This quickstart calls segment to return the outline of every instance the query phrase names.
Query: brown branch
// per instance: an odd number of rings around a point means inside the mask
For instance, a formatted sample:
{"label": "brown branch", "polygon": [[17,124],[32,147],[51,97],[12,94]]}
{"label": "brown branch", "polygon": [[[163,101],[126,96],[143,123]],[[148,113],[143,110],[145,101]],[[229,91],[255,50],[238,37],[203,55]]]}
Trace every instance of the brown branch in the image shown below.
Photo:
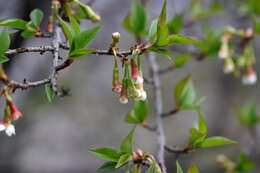
{"label": "brown branch", "polygon": [[140,124],[142,127],[152,132],[155,132],[157,129],[156,125],[155,127],[154,127],[149,124],[145,122],[144,122]]}
{"label": "brown branch", "polygon": [[175,108],[173,109],[168,112],[162,113],[161,116],[163,118],[173,115],[177,114],[180,110],[177,108]]}

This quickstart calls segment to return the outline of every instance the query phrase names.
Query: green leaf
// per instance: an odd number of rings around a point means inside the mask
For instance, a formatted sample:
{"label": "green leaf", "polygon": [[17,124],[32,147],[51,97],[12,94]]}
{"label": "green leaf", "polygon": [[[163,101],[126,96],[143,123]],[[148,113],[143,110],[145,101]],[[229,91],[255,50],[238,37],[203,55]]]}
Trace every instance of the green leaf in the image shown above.
{"label": "green leaf", "polygon": [[27,22],[21,19],[13,18],[14,19],[1,20],[0,22],[0,26],[4,26],[13,28],[18,29],[25,30],[26,28],[26,26]]}
{"label": "green leaf", "polygon": [[196,95],[195,90],[191,81],[190,76],[189,76],[185,78],[178,83],[177,84],[174,90],[174,97],[177,105],[179,109],[197,109],[198,107],[198,105],[195,105],[196,101]]}
{"label": "green leaf", "polygon": [[22,37],[24,38],[28,38],[34,35],[35,33],[36,32],[23,31],[21,34]]}
{"label": "green leaf", "polygon": [[81,58],[91,53],[97,51],[94,49],[78,49],[74,50],[74,51],[69,53],[69,57],[73,59],[76,59]]}
{"label": "green leaf", "polygon": [[257,106],[255,102],[250,102],[245,105],[238,111],[237,116],[241,124],[247,127],[252,127],[257,125],[260,121],[260,116],[258,115],[257,114]]}
{"label": "green leaf", "polygon": [[183,171],[178,161],[176,161],[177,173],[183,173]]}
{"label": "green leaf", "polygon": [[43,18],[43,12],[39,9],[35,9],[30,13],[30,17],[33,24],[37,27],[39,27]]}
{"label": "green leaf", "polygon": [[193,149],[194,148],[198,148],[201,143],[203,142],[207,135],[207,134],[204,133],[204,134],[199,131],[199,130],[195,128],[191,128],[189,132],[190,132],[189,141],[189,145],[191,145]]}
{"label": "green leaf", "polygon": [[128,113],[125,119],[126,121],[127,122],[131,124],[136,124],[144,122],[146,120],[148,113],[148,105],[147,101],[135,101],[134,106],[133,104],[133,109]]}
{"label": "green leaf", "polygon": [[[9,31],[7,29],[3,29],[0,34],[0,55],[2,55],[9,49],[10,45],[10,40]],[[3,58],[4,60],[4,57]]]}
{"label": "green leaf", "polygon": [[163,46],[167,45],[168,41],[168,35],[167,18],[167,0],[164,0],[163,8],[162,8],[160,16],[158,20],[157,27],[157,39],[155,45],[156,46],[160,47]]}
{"label": "green leaf", "polygon": [[254,28],[254,33],[256,33],[260,34],[260,21],[258,21],[256,16],[254,14],[253,18]]}
{"label": "green leaf", "polygon": [[237,142],[231,140],[224,137],[221,137],[217,136],[215,137],[211,137],[207,138],[201,143],[199,147],[204,148],[218,146],[229,144],[236,144]]}
{"label": "green leaf", "polygon": [[9,61],[9,60],[6,56],[2,55],[0,55],[0,64],[4,63],[5,62]]}
{"label": "green leaf", "polygon": [[198,128],[199,132],[203,134],[207,134],[207,125],[205,120],[201,112],[199,110],[198,113]]}
{"label": "green leaf", "polygon": [[128,162],[131,158],[131,154],[125,154],[121,156],[120,157],[118,161],[116,166],[114,167],[117,168],[118,168],[122,166]]}
{"label": "green leaf", "polygon": [[132,30],[135,35],[140,36],[144,34],[146,28],[147,18],[146,11],[145,9],[140,2],[140,1],[135,0],[134,2],[133,0],[132,6],[130,18],[130,25]]}
{"label": "green leaf", "polygon": [[198,46],[202,45],[201,44],[201,42],[197,40],[181,35],[171,35],[168,37],[168,41],[167,45],[178,44],[192,44]]}
{"label": "green leaf", "polygon": [[118,151],[112,148],[99,148],[97,149],[93,149],[87,150],[91,153],[97,156],[98,156],[103,159],[109,161],[117,162],[120,157],[120,155]]}
{"label": "green leaf", "polygon": [[149,31],[148,36],[149,41],[154,41],[152,42],[156,41],[157,37],[157,26],[158,20],[153,20],[150,27]]}
{"label": "green leaf", "polygon": [[239,161],[235,168],[235,171],[239,173],[247,173],[251,171],[256,165],[255,162],[251,161],[246,155],[242,153],[239,158]]}
{"label": "green leaf", "polygon": [[179,33],[180,29],[181,30],[183,26],[183,19],[184,21],[183,17],[184,18],[183,14],[178,14],[174,16],[170,21],[167,26],[168,26],[169,31],[173,34],[175,34]]}
{"label": "green leaf", "polygon": [[209,56],[215,56],[217,55],[221,45],[220,38],[223,33],[224,32],[220,29],[216,29],[208,28],[206,27],[203,32],[205,33],[204,36],[204,38],[200,46],[199,47],[202,54]]}
{"label": "green leaf", "polygon": [[123,27],[129,32],[134,32],[132,31],[131,22],[130,24],[131,17],[129,13],[124,19],[123,22]]}
{"label": "green leaf", "polygon": [[132,153],[133,138],[135,130],[135,127],[133,127],[131,131],[129,133],[123,140],[120,146],[120,150],[123,152],[128,153]]}
{"label": "green leaf", "polygon": [[70,26],[72,25],[70,25],[61,18],[58,16],[58,18],[59,24],[60,24],[65,35],[69,42],[70,48],[72,45],[73,40],[76,35],[76,31]]}
{"label": "green leaf", "polygon": [[74,16],[69,15],[69,20],[70,22],[72,27],[76,33],[77,34],[78,34],[82,31],[80,31],[80,26],[78,22]]}
{"label": "green leaf", "polygon": [[85,30],[79,34],[77,35],[76,36],[73,40],[71,50],[70,50],[71,52],[77,49],[81,49],[88,45],[95,37],[97,32],[101,29],[101,26],[98,26],[90,28],[86,30]]}
{"label": "green leaf", "polygon": [[190,61],[191,57],[190,55],[180,55],[176,57],[175,60],[175,67],[179,68],[184,66],[188,61],[189,59]]}
{"label": "green leaf", "polygon": [[115,171],[116,170],[115,165],[116,167],[117,162],[108,161],[110,162],[105,162],[102,166],[97,169],[99,171]]}
{"label": "green leaf", "polygon": [[45,91],[47,99],[49,102],[53,102],[52,101],[55,95],[55,93],[52,88],[52,85],[50,84],[45,84]]}
{"label": "green leaf", "polygon": [[199,173],[199,170],[195,164],[194,163],[191,165],[192,166],[188,168],[187,173]]}

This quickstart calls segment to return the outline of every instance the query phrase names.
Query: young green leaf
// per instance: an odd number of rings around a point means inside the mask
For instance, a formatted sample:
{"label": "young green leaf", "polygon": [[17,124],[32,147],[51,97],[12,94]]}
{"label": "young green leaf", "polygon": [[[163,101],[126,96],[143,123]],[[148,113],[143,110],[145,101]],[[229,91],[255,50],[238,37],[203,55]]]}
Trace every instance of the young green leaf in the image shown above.
{"label": "young green leaf", "polygon": [[99,171],[115,171],[116,170],[115,165],[116,167],[117,162],[107,161],[109,162],[105,162],[102,166],[97,169]]}
{"label": "young green leaf", "polygon": [[51,84],[45,84],[45,91],[47,99],[49,102],[53,102],[52,101],[55,95],[55,93],[52,88]]}
{"label": "young green leaf", "polygon": [[70,50],[71,52],[75,50],[84,48],[86,46],[95,38],[96,34],[101,28],[101,26],[95,26],[97,27],[93,27],[88,29],[84,31],[79,34],[77,34],[73,40],[71,50]]}
{"label": "young green leaf", "polygon": [[133,138],[135,130],[135,127],[133,127],[131,131],[129,133],[123,140],[120,146],[120,150],[123,152],[128,153],[132,153]]}
{"label": "young green leaf", "polygon": [[33,24],[37,27],[39,27],[43,18],[43,12],[39,9],[35,9],[30,13],[30,17]]}
{"label": "young green leaf", "polygon": [[120,155],[118,151],[112,148],[99,148],[97,149],[93,149],[87,150],[91,153],[97,156],[98,156],[103,159],[108,161],[117,162],[120,157]]}
{"label": "young green leaf", "polygon": [[207,125],[205,120],[201,112],[199,110],[198,113],[198,128],[199,132],[203,134],[207,134]]}
{"label": "young green leaf", "polygon": [[198,109],[199,107],[199,106],[195,104],[197,99],[196,96],[195,90],[191,81],[190,76],[189,76],[185,78],[178,83],[177,84],[174,90],[174,97],[177,105],[179,109]]}
{"label": "young green leaf", "polygon": [[135,101],[133,108],[127,115],[125,119],[126,121],[127,122],[131,124],[136,124],[144,122],[146,120],[148,113],[148,105],[147,101]]}
{"label": "young green leaf", "polygon": [[21,19],[13,18],[14,19],[1,20],[0,22],[0,26],[4,26],[13,28],[18,29],[25,30],[26,28],[26,26],[27,22]]}
{"label": "young green leaf", "polygon": [[199,131],[199,130],[195,128],[191,128],[189,132],[190,132],[189,141],[189,145],[192,146],[193,149],[198,148],[199,145],[203,142],[207,135],[207,134],[204,133],[204,134]]}
{"label": "young green leaf", "polygon": [[36,33],[34,32],[26,31],[26,30],[22,32],[21,35],[23,38],[28,38],[34,35]]}
{"label": "young green leaf", "polygon": [[250,102],[245,105],[238,111],[237,116],[241,124],[245,126],[250,128],[251,127],[256,126],[260,121],[260,117],[257,113],[257,106],[255,102]]}
{"label": "young green leaf", "polygon": [[176,161],[177,173],[183,173],[183,171],[178,161]]}
{"label": "young green leaf", "polygon": [[155,42],[157,38],[157,26],[158,20],[153,20],[150,27],[148,35],[148,39],[153,42]]}
{"label": "young green leaf", "polygon": [[157,27],[157,39],[155,45],[156,46],[160,47],[163,46],[167,45],[168,41],[168,35],[167,18],[167,0],[164,0],[163,8],[162,8],[160,16],[158,20]]}
{"label": "young green leaf", "polygon": [[260,34],[260,21],[258,21],[256,16],[254,14],[253,19],[254,29],[254,33],[256,33]]}
{"label": "young green leaf", "polygon": [[183,14],[178,14],[174,16],[173,17],[169,22],[167,25],[169,30],[172,34],[176,34],[179,33],[180,29],[181,30],[183,26],[183,19],[184,21],[183,17],[184,18]]}
{"label": "young green leaf", "polygon": [[70,58],[75,59],[81,58],[93,52],[95,52],[95,49],[78,49],[74,50],[74,51],[69,53]]}
{"label": "young green leaf", "polygon": [[122,166],[128,162],[131,158],[131,154],[123,154],[125,155],[121,155],[118,161],[116,166],[114,167],[117,168],[118,168]]}
{"label": "young green leaf", "polygon": [[[2,55],[9,49],[10,45],[10,40],[9,31],[7,29],[3,29],[0,34],[0,55]],[[1,58],[4,59],[4,57]]]}
{"label": "young green leaf", "polygon": [[0,55],[0,64],[4,63],[5,62],[9,61],[9,60],[6,56],[2,55]]}
{"label": "young green leaf", "polygon": [[188,168],[187,173],[199,173],[199,170],[195,164],[194,163],[191,165],[192,166]]}
{"label": "young green leaf", "polygon": [[239,173],[247,173],[251,171],[256,165],[255,162],[254,162],[247,157],[249,156],[246,156],[246,155],[242,153],[239,158],[239,162],[237,164],[235,168],[235,171]]}
{"label": "young green leaf", "polygon": [[238,143],[234,141],[226,138],[225,137],[221,137],[217,136],[215,137],[211,137],[207,138],[201,143],[199,147],[204,148],[218,146],[229,144],[234,144]]}
{"label": "young green leaf", "polygon": [[76,33],[77,34],[78,34],[82,31],[80,31],[80,26],[78,22],[74,16],[69,15],[69,20],[70,22],[72,27]]}
{"label": "young green leaf", "polygon": [[59,24],[60,24],[65,35],[69,42],[69,45],[72,46],[72,43],[74,38],[76,34],[76,31],[70,26],[72,25],[70,25],[61,18],[58,16],[58,18]]}
{"label": "young green leaf", "polygon": [[130,22],[131,28],[132,29],[134,34],[138,36],[142,36],[140,35],[144,34],[146,28],[147,18],[146,10],[145,9],[140,2],[135,0],[134,2],[133,0],[132,6],[130,18]]}
{"label": "young green leaf", "polygon": [[167,45],[178,44],[192,44],[198,46],[202,45],[201,44],[201,42],[197,40],[181,35],[171,35],[168,37],[168,41]]}
{"label": "young green leaf", "polygon": [[175,67],[179,68],[184,66],[191,58],[191,56],[189,55],[180,55],[176,57],[175,60]]}

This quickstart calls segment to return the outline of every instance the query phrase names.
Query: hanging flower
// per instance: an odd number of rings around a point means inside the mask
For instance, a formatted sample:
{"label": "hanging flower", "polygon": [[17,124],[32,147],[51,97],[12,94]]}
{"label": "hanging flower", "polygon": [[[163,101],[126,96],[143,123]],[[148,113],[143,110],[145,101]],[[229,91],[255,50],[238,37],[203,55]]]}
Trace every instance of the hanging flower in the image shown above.
{"label": "hanging flower", "polygon": [[231,73],[235,70],[235,66],[233,60],[230,58],[226,58],[224,62],[224,65],[223,72],[227,74],[230,73]]}
{"label": "hanging flower", "polygon": [[243,76],[242,79],[242,83],[246,85],[252,85],[256,83],[257,81],[257,75],[253,69],[252,68],[248,68],[246,72]]}
{"label": "hanging flower", "polygon": [[144,82],[144,80],[140,72],[140,69],[139,69],[137,64],[136,63],[134,58],[132,58],[131,61],[131,76],[134,81],[136,84],[140,84]]}
{"label": "hanging flower", "polygon": [[119,102],[123,104],[127,104],[128,102],[128,89],[129,85],[128,85],[130,77],[129,72],[128,62],[125,62],[124,67],[124,76],[122,80],[122,89],[120,93]]}
{"label": "hanging flower", "polygon": [[10,118],[14,120],[16,120],[20,118],[22,114],[21,113],[17,108],[15,104],[11,101],[7,101],[8,105],[10,109]]}
{"label": "hanging flower", "polygon": [[15,131],[15,129],[14,125],[2,122],[1,124],[0,122],[0,131],[5,131],[6,135],[10,137],[16,134]]}

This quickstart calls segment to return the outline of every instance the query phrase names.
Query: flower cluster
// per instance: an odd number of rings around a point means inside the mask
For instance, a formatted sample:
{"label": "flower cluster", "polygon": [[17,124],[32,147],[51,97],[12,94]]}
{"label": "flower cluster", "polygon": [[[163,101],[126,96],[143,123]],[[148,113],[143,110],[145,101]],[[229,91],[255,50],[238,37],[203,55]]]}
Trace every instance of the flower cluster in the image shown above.
{"label": "flower cluster", "polygon": [[118,58],[115,52],[115,62],[113,70],[112,91],[113,91],[120,94],[119,99],[120,103],[124,104],[128,103],[128,101],[129,97],[133,97],[136,100],[146,100],[147,96],[147,94],[145,90],[143,85],[144,81],[142,74],[141,67],[141,58],[139,54],[138,56],[138,51],[132,51],[134,52],[130,60],[123,59],[123,77],[121,81],[120,80],[118,64]]}
{"label": "flower cluster", "polygon": [[21,117],[21,112],[18,110],[11,97],[9,94],[9,89],[7,88],[5,88],[2,93],[2,97],[3,95],[6,99],[6,102],[4,110],[4,116],[2,122],[0,124],[0,131],[5,131],[6,135],[11,136],[15,135],[15,128],[13,124],[12,125],[12,121],[17,120]]}
{"label": "flower cluster", "polygon": [[[255,62],[255,57],[253,49],[249,43],[249,41],[253,38],[254,34],[252,29],[250,28],[249,28],[245,30],[237,30],[231,27],[227,27],[221,39],[221,46],[218,53],[219,58],[223,60],[224,61],[224,65],[223,72],[229,74],[227,73],[231,73],[235,75],[239,75],[241,70],[243,72],[242,81],[243,84],[250,85],[255,84],[257,81],[257,75],[255,71],[253,69],[253,65]],[[239,47],[241,49],[241,53],[234,54],[234,46],[231,45],[231,40],[233,35],[236,35],[242,38]]]}

